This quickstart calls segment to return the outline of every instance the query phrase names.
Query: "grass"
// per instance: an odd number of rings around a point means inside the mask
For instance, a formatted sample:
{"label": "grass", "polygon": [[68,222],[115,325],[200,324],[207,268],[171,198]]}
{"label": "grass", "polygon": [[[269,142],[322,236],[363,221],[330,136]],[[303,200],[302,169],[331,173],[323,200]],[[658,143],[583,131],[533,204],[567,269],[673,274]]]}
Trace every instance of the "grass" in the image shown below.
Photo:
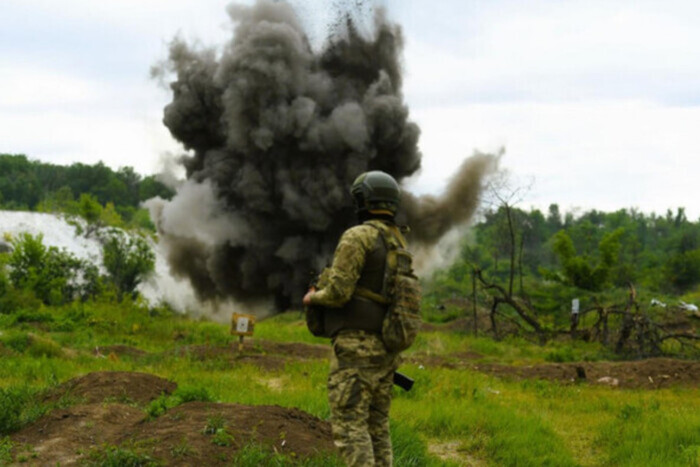
{"label": "grass", "polygon": [[[396,466],[459,465],[459,460],[445,461],[430,453],[433,444],[455,445],[453,458],[474,460],[488,465],[555,466],[642,465],[698,466],[700,451],[700,397],[697,390],[672,388],[653,391],[636,391],[584,385],[568,386],[542,381],[505,381],[467,369],[461,370],[407,364],[401,370],[417,381],[409,393],[396,389],[391,415]],[[327,360],[291,360],[282,368],[262,369],[242,361],[235,364],[219,357],[203,358],[172,351],[191,345],[225,346],[235,342],[227,326],[200,320],[191,320],[162,308],[151,309],[137,302],[120,304],[86,302],[0,316],[0,436],[11,434],[56,406],[37,403],[44,390],[80,374],[108,370],[149,372],[178,382],[177,392],[154,400],[144,410],[153,418],[182,403],[194,400],[249,404],[272,404],[299,408],[323,419],[329,414],[325,385],[328,369]],[[459,333],[430,332],[422,334],[408,355],[427,354],[449,359],[460,353],[479,354],[482,361],[515,364],[605,359],[608,355],[596,344],[553,342],[544,347],[522,339],[506,339],[500,342]],[[288,313],[256,323],[256,338],[287,342],[328,343],[307,333],[300,313]],[[256,445],[248,445],[229,459],[231,465],[341,465],[337,458],[300,460],[276,454]],[[131,447],[101,446],[90,453],[91,465],[158,465],[150,454]],[[96,358],[93,353],[95,346],[129,345],[150,353],[143,357]],[[234,444],[223,422],[212,419],[207,424],[213,444]],[[11,445],[8,438],[0,438],[0,463],[7,462]],[[186,443],[176,447],[178,456],[193,459]]]}
{"label": "grass", "polygon": [[336,457],[313,457],[309,459],[300,460],[290,456],[277,453],[257,444],[249,444],[241,448],[230,460],[230,465],[245,467],[256,467],[260,466],[281,467],[293,466],[314,467],[342,467],[344,464]]}
{"label": "grass", "polygon": [[156,467],[162,465],[157,460],[146,454],[135,449],[113,446],[102,446],[97,448],[93,448],[88,454],[87,459],[83,464],[90,467]]}

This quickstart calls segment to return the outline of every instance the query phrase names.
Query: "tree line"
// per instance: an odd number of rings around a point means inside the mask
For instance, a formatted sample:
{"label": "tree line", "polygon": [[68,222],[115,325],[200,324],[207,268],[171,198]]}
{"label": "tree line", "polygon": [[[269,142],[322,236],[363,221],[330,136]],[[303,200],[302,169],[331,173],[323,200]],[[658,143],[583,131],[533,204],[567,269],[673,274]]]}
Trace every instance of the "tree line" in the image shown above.
{"label": "tree line", "polygon": [[[508,261],[512,252],[517,259],[516,273],[519,277],[530,276],[543,280],[551,280],[592,292],[600,292],[613,287],[626,287],[630,282],[653,292],[678,295],[693,291],[700,283],[700,222],[688,220],[683,207],[675,211],[668,210],[664,215],[646,214],[635,209],[625,209],[610,213],[591,210],[576,216],[572,213],[562,215],[557,204],[551,204],[546,214],[537,209],[526,210],[502,206],[486,212],[482,222],[475,227],[476,242],[464,244],[462,257],[498,276],[509,273]],[[513,240],[508,224],[508,215],[514,225]]]}
{"label": "tree line", "polygon": [[175,194],[172,190],[157,180],[153,175],[144,177],[137,173],[130,167],[122,167],[115,171],[101,162],[91,165],[76,163],[66,166],[52,164],[28,159],[25,155],[0,154],[0,209],[9,210],[48,211],[60,211],[76,214],[80,204],[82,195],[106,208],[111,204],[111,209],[128,225],[135,217],[140,215],[143,222],[143,213],[139,214],[139,203],[156,196],[169,199]]}
{"label": "tree line", "polygon": [[[533,333],[542,341],[564,334],[601,342],[616,353],[643,356],[664,354],[674,345],[694,354],[700,352],[698,332],[700,313],[695,309],[681,307],[681,300],[697,303],[700,299],[700,222],[689,220],[683,208],[660,215],[643,213],[635,209],[624,209],[609,213],[593,210],[576,215],[570,213],[562,214],[557,204],[550,205],[546,213],[536,209],[524,210],[503,202],[498,206],[484,212],[481,221],[463,238],[458,259],[449,267],[438,271],[426,281],[425,312],[431,319],[446,320],[459,316],[468,317],[474,333],[480,330],[496,335],[508,333]],[[478,317],[477,309],[488,318],[486,323]],[[580,306],[574,314],[574,299]],[[660,307],[651,306],[652,298]]]}

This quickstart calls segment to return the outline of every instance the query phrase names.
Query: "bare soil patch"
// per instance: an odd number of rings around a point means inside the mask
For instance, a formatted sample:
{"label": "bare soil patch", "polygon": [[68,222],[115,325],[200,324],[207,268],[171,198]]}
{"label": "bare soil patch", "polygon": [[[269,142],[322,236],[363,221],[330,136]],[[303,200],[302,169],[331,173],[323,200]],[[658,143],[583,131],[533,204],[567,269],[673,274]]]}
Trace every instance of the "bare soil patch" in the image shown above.
{"label": "bare soil patch", "polygon": [[423,365],[427,367],[461,368],[466,368],[470,367],[469,362],[471,361],[484,359],[483,355],[476,352],[467,351],[463,352],[458,352],[447,355],[414,354],[410,356],[404,357],[404,361],[419,365]]}
{"label": "bare soil patch", "polygon": [[656,389],[674,386],[693,387],[700,387],[700,362],[665,358],[657,358],[635,361],[613,362],[594,362],[548,363],[535,365],[519,366],[474,362],[470,355],[460,356],[455,355],[446,357],[439,356],[423,357],[413,357],[411,361],[429,366],[438,366],[455,369],[466,368],[508,379],[539,379],[559,382],[565,384],[584,383],[624,388]]}
{"label": "bare soil patch", "polygon": [[446,442],[430,441],[428,443],[428,452],[433,455],[439,458],[441,461],[455,463],[461,466],[468,467],[483,467],[488,465],[486,462],[469,455],[465,450],[461,448],[463,441],[448,441]]}
{"label": "bare soil patch", "polygon": [[13,454],[16,456],[23,455],[30,459],[29,465],[75,465],[84,458],[89,450],[104,443],[114,444],[122,437],[125,429],[133,427],[144,420],[146,416],[142,410],[128,405],[116,403],[110,404],[98,403],[71,407],[67,409],[56,409],[33,424],[12,435],[11,439],[15,446]]}
{"label": "bare soil patch", "polygon": [[241,363],[249,363],[265,370],[278,370],[283,369],[285,364],[290,361],[327,358],[331,347],[324,345],[318,345],[302,343],[294,343],[276,342],[261,340],[245,341],[240,351],[237,342],[227,345],[214,346],[200,345],[184,346],[175,350],[175,356],[189,356],[198,360],[215,359],[222,359],[232,364]]}
{"label": "bare soil patch", "polygon": [[177,384],[151,374],[135,372],[96,372],[72,379],[60,385],[46,397],[48,401],[56,401],[64,397],[74,398],[89,403],[111,402],[134,403],[144,405],[157,398],[162,394],[170,394],[177,388]]}

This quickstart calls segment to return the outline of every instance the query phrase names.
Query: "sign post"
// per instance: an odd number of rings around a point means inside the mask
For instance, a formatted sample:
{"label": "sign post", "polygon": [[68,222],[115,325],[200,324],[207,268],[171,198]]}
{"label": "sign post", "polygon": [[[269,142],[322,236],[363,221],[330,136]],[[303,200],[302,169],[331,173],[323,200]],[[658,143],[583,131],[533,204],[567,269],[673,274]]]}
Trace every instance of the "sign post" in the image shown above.
{"label": "sign post", "polygon": [[571,316],[571,326],[570,330],[572,337],[576,337],[576,330],[578,326],[579,322],[580,302],[578,298],[574,298],[572,301]]}
{"label": "sign post", "polygon": [[239,353],[243,348],[244,336],[252,336],[253,334],[255,323],[255,316],[248,314],[236,313],[235,311],[232,316],[231,329],[231,334],[239,337],[238,347]]}

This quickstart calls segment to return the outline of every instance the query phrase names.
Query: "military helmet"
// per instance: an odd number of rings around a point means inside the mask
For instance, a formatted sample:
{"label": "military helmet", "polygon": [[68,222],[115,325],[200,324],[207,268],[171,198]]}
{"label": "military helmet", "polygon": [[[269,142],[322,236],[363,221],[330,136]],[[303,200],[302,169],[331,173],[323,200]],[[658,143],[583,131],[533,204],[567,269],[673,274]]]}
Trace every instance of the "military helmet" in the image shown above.
{"label": "military helmet", "polygon": [[356,206],[358,212],[366,211],[375,214],[384,214],[395,215],[398,208],[400,197],[400,189],[398,184],[392,176],[382,171],[370,171],[359,175],[355,180],[350,191]]}

